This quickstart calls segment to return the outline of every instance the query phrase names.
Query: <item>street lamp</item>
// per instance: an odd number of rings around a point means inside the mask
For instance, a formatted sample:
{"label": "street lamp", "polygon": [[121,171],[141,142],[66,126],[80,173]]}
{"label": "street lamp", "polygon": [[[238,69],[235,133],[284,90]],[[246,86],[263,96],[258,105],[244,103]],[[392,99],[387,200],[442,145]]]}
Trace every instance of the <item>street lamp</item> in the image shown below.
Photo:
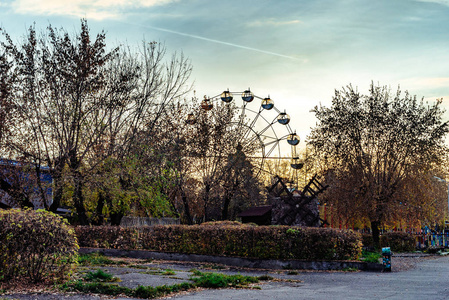
{"label": "street lamp", "polygon": [[449,217],[449,183],[447,181],[436,176],[432,176],[436,179],[441,182],[443,182],[447,185],[448,191],[448,219]]}

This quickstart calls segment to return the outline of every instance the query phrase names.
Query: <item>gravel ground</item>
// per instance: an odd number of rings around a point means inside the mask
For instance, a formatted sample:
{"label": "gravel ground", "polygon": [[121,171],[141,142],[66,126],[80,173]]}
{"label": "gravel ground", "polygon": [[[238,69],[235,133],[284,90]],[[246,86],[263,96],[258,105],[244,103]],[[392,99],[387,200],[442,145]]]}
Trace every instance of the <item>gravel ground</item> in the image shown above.
{"label": "gravel ground", "polygon": [[399,272],[408,270],[413,269],[416,265],[418,263],[422,261],[430,259],[434,259],[439,256],[435,255],[420,253],[403,253],[399,254],[393,254],[391,261],[392,268],[392,272]]}

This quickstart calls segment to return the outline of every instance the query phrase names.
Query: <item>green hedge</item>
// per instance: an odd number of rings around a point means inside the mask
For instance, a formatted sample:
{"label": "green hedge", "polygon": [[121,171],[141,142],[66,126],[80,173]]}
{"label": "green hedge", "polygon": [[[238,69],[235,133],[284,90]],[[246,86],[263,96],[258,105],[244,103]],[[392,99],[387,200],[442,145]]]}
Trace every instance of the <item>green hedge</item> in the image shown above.
{"label": "green hedge", "polygon": [[398,231],[399,232],[388,232],[383,234],[380,238],[381,247],[390,247],[391,251],[400,252],[408,252],[416,250],[416,239],[412,234]]}
{"label": "green hedge", "polygon": [[218,224],[195,225],[191,226],[183,225],[169,225],[135,228],[127,228],[104,226],[93,227],[89,226],[76,227],[76,233],[81,247],[93,247],[123,249],[141,249],[162,252],[171,252],[193,254],[227,256],[269,259],[337,260],[358,259],[361,254],[361,235],[355,232],[324,228],[310,228],[279,226],[251,226],[222,223]]}
{"label": "green hedge", "polygon": [[[397,231],[398,232],[386,232],[380,236],[380,247],[390,247],[391,251],[400,252],[410,252],[416,250],[416,240],[415,236],[409,233]],[[364,247],[374,248],[374,244],[373,239],[371,234],[362,234],[362,243]]]}
{"label": "green hedge", "polygon": [[22,210],[12,209],[10,210],[0,210],[0,281],[6,281],[18,279],[22,282],[60,282],[69,278],[76,265],[78,254],[78,246],[75,234],[72,228],[58,216],[50,212],[42,210]]}

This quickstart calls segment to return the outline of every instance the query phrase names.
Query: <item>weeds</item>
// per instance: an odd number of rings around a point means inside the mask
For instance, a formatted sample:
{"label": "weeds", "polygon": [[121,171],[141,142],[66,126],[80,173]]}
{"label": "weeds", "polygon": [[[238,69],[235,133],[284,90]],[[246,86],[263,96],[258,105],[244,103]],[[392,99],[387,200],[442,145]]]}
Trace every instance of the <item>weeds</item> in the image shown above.
{"label": "weeds", "polygon": [[194,274],[192,275],[198,276],[202,276],[200,275],[204,274],[196,269],[191,269],[188,271]]}
{"label": "weeds", "polygon": [[262,275],[258,277],[257,278],[261,281],[267,281],[275,279],[271,276],[267,275]]}
{"label": "weeds", "polygon": [[[131,289],[126,287],[122,287],[116,284],[108,284],[104,282],[87,282],[77,281],[64,284],[61,288],[66,291],[74,291],[86,293],[92,293],[116,296],[122,294],[131,297],[150,299],[162,297],[172,293],[189,290],[197,287],[210,288],[239,287],[245,287],[253,283],[257,283],[262,280],[270,280],[274,278],[264,275],[257,277],[238,275],[228,275],[217,273],[203,273],[193,269],[191,271],[195,277],[191,278],[194,283],[185,282],[180,284],[170,285],[165,285],[156,287],[146,286],[140,286],[135,289]],[[103,275],[94,275],[95,278],[105,276]],[[169,271],[174,272],[168,269],[165,272]],[[101,269],[96,273],[100,273]],[[261,287],[254,287],[257,289]]]}
{"label": "weeds", "polygon": [[359,270],[359,269],[351,267],[347,267],[347,268],[342,269],[342,271],[347,272],[358,272]]}
{"label": "weeds", "polygon": [[172,275],[176,275],[176,272],[170,269],[166,269],[162,274],[163,275],[167,275],[165,276]]}
{"label": "weeds", "polygon": [[102,254],[100,253],[91,253],[89,254],[85,254],[79,255],[78,260],[79,264],[82,265],[92,265],[96,266],[101,265],[99,266],[106,265],[124,265],[128,264],[127,262],[123,261],[115,261],[108,258]]}
{"label": "weeds", "polygon": [[167,295],[171,293],[174,293],[188,290],[194,287],[191,283],[183,283],[179,284],[171,285],[169,286],[165,285],[156,287],[146,286],[147,287],[141,286],[137,287],[133,292],[133,297],[143,298],[148,299],[160,297]]}
{"label": "weeds", "polygon": [[297,275],[300,273],[297,271],[289,271],[285,274],[290,275]]}
{"label": "weeds", "polygon": [[130,268],[139,269],[149,269],[149,267],[147,266],[142,265],[138,265],[132,264],[134,265],[129,265]]}
{"label": "weeds", "polygon": [[80,281],[71,282],[64,284],[61,288],[66,291],[75,291],[85,293],[92,293],[99,294],[116,296],[122,294],[129,296],[132,296],[133,290],[129,288],[120,286],[116,284],[109,284],[102,282],[91,282],[87,283]]}
{"label": "weeds", "polygon": [[85,275],[83,279],[86,281],[93,282],[115,282],[119,281],[119,278],[115,277],[108,273],[107,273],[100,269],[99,269],[95,272],[89,272]]}
{"label": "weeds", "polygon": [[225,269],[225,267],[221,265],[210,264],[207,264],[203,266],[205,267],[203,268],[216,270],[221,270]]}
{"label": "weeds", "polygon": [[198,287],[213,288],[236,287],[240,287],[247,286],[252,283],[257,283],[260,281],[257,277],[238,275],[227,275],[219,273],[201,273],[200,277],[191,277]]}
{"label": "weeds", "polygon": [[155,269],[157,270],[152,270],[144,272],[140,272],[143,274],[156,275],[163,275],[167,276],[176,275],[176,272],[170,269],[163,270],[159,269]]}
{"label": "weeds", "polygon": [[362,257],[361,259],[366,262],[375,263],[379,263],[379,259],[383,256],[378,252],[376,252],[362,251]]}

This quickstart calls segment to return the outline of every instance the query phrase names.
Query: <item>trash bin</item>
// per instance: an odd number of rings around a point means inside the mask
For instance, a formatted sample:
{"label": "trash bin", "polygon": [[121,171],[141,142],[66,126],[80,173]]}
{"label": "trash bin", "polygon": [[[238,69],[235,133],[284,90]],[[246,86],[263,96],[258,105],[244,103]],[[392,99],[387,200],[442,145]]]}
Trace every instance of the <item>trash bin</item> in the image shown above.
{"label": "trash bin", "polygon": [[383,263],[384,272],[391,272],[391,257],[392,253],[391,252],[390,247],[385,247],[381,249],[383,250],[382,251]]}

